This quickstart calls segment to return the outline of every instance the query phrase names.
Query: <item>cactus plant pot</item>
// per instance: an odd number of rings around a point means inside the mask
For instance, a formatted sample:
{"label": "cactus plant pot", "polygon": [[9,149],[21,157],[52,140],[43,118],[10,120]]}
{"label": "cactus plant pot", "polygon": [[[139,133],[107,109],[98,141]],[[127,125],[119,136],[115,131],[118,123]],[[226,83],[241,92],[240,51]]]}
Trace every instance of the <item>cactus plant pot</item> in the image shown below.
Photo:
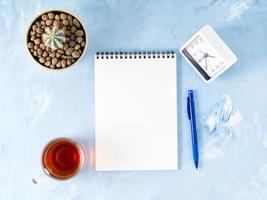
{"label": "cactus plant pot", "polygon": [[43,67],[54,70],[66,69],[75,64],[83,57],[87,48],[87,43],[88,43],[86,30],[80,20],[74,15],[68,12],[59,10],[50,10],[42,13],[35,18],[32,22],[27,32],[26,40],[27,44],[27,48],[30,54],[35,61]]}

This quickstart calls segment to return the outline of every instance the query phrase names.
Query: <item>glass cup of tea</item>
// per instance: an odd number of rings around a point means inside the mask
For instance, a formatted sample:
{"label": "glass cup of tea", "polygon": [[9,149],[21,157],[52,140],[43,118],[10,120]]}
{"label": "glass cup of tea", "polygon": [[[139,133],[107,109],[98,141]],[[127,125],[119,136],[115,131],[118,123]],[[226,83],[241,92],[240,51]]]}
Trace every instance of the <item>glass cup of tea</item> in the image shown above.
{"label": "glass cup of tea", "polygon": [[84,164],[84,152],[81,145],[72,139],[61,137],[62,138],[58,138],[54,139],[47,144],[44,148],[42,154],[41,163],[42,161],[42,167],[46,175],[47,175],[52,178],[59,180],[66,180],[71,178],[75,176],[82,168]]}

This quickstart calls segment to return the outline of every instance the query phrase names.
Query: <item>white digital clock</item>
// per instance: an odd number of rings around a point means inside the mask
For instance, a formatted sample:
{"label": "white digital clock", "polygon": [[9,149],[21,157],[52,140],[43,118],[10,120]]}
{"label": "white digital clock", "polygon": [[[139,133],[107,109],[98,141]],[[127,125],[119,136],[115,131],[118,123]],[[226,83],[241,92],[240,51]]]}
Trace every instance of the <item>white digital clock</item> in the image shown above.
{"label": "white digital clock", "polygon": [[206,25],[191,38],[180,50],[181,53],[190,64],[202,78],[205,82],[209,83],[215,79],[227,69],[234,64],[237,60],[236,56],[224,42],[217,33],[213,30],[211,26]]}

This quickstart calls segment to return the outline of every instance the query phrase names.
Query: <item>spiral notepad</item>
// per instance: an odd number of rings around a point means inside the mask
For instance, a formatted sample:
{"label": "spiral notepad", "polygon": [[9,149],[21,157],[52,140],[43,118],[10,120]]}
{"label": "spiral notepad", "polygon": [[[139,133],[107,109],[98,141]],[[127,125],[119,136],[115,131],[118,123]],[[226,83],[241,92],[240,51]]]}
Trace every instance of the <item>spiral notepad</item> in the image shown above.
{"label": "spiral notepad", "polygon": [[173,52],[100,52],[95,54],[95,161],[96,170],[173,170],[177,169],[177,97],[176,62],[176,54]]}

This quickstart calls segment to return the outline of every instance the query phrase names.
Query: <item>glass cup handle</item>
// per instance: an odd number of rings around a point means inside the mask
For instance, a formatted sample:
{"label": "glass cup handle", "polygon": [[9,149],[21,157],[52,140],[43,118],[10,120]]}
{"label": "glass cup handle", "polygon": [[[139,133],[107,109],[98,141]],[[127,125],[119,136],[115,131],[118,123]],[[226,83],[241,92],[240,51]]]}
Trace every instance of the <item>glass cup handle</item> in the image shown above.
{"label": "glass cup handle", "polygon": [[43,172],[38,175],[32,178],[32,180],[33,184],[41,184],[46,183],[49,179],[49,177]]}

